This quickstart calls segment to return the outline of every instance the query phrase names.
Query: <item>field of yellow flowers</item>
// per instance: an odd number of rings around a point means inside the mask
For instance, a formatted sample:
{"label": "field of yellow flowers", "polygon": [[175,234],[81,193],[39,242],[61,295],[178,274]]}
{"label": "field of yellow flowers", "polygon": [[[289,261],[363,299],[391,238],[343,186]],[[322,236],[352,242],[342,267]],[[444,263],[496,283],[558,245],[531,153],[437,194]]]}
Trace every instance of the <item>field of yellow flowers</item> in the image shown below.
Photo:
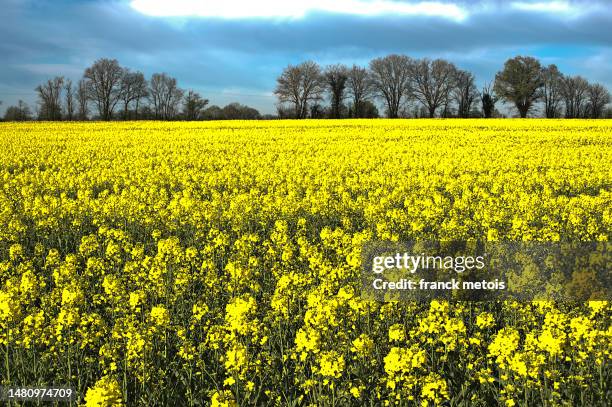
{"label": "field of yellow flowers", "polygon": [[0,384],[7,386],[68,385],[77,391],[77,403],[92,406],[138,405],[143,406],[380,406],[384,405],[525,406],[605,405],[612,397],[612,306],[606,301],[571,304],[547,302],[374,302],[360,298],[361,248],[371,240],[467,239],[557,241],[608,241],[612,231],[612,121],[563,120],[328,120],[177,123],[146,122],[0,124]]}

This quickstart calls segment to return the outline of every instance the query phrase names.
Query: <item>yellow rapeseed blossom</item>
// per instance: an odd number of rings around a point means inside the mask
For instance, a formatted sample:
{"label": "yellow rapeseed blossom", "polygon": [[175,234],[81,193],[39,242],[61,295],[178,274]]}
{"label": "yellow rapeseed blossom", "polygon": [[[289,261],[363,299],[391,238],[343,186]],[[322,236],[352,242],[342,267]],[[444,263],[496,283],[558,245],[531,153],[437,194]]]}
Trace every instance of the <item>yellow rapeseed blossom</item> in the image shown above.
{"label": "yellow rapeseed blossom", "polygon": [[163,326],[167,326],[170,321],[170,317],[168,311],[165,307],[161,306],[155,306],[151,309],[150,316],[152,321],[154,325]]}
{"label": "yellow rapeseed blossom", "polygon": [[88,389],[85,398],[85,403],[86,407],[119,407],[123,405],[120,388],[118,382],[110,376],[105,376],[97,381],[93,387]]}

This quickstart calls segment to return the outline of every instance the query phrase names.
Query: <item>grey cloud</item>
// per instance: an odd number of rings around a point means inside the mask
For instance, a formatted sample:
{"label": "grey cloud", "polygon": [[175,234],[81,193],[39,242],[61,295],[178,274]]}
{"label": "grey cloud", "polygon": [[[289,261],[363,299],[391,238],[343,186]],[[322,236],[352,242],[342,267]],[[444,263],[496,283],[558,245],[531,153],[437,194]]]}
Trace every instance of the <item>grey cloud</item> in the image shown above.
{"label": "grey cloud", "polygon": [[[0,99],[10,104],[19,97],[8,94],[23,92],[25,99],[33,100],[32,88],[53,74],[53,67],[58,66],[58,74],[74,75],[100,57],[115,57],[124,65],[150,73],[164,71],[177,77],[183,86],[209,91],[213,104],[234,96],[222,89],[241,89],[234,98],[248,103],[252,100],[264,111],[273,111],[273,99],[268,96],[253,96],[273,90],[276,76],[287,63],[295,63],[305,59],[314,59],[324,64],[336,61],[366,63],[372,57],[397,52],[414,56],[445,57],[465,68],[473,70],[481,83],[490,80],[507,57],[518,54],[530,54],[558,62],[561,67],[603,81],[610,81],[612,69],[612,10],[601,1],[593,11],[570,17],[551,13],[525,12],[511,9],[499,1],[460,1],[473,12],[463,23],[432,17],[360,17],[319,13],[297,20],[267,20],[167,19],[143,16],[130,8],[127,2],[109,1],[34,1],[0,0],[0,6],[8,16],[0,27],[0,50],[4,63],[0,68]],[[588,4],[573,0],[572,4]]]}

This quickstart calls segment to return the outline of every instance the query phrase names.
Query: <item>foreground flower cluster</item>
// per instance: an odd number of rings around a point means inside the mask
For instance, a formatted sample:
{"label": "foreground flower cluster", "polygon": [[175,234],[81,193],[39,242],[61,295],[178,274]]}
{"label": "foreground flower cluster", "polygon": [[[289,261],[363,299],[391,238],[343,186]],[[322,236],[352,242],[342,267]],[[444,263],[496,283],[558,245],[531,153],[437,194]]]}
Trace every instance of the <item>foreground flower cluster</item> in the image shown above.
{"label": "foreground flower cluster", "polygon": [[463,239],[608,241],[612,231],[612,123],[604,121],[504,120],[323,121],[170,123],[0,124],[0,378],[3,385],[71,384],[81,403],[93,406],[128,405],[315,405],[319,406],[370,405],[603,405],[611,390],[612,306],[603,300],[579,304],[492,302],[376,302],[360,299],[361,248],[371,240]]}

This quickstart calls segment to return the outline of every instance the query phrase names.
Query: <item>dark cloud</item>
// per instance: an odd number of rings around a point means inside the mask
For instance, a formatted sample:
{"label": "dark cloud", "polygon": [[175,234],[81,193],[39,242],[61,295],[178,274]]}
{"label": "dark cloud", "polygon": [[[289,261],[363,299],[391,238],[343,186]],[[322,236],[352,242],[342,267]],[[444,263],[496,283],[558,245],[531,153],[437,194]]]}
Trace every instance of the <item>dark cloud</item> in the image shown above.
{"label": "dark cloud", "polygon": [[392,52],[405,53],[412,56],[445,57],[474,72],[481,83],[490,81],[505,59],[517,54],[537,55],[544,63],[556,63],[568,73],[579,73],[612,86],[612,12],[605,3],[572,1],[571,5],[581,10],[581,14],[553,13],[518,10],[501,1],[455,1],[468,8],[470,16],[460,22],[439,17],[399,16],[362,17],[314,12],[298,20],[232,20],[193,18],[156,18],[143,15],[131,9],[126,1],[36,1],[0,0],[5,17],[0,28],[0,52],[4,62],[0,67],[0,99],[5,101],[4,107],[20,98],[32,102],[34,98],[32,89],[40,82],[58,73],[77,79],[81,71],[98,57],[116,57],[123,65],[150,73],[164,71],[177,77],[183,86],[200,90],[215,103],[225,103],[234,100],[250,103],[264,111],[273,111],[274,98],[270,95],[276,76],[286,64],[312,58],[322,63],[340,62],[365,64],[370,58]]}

